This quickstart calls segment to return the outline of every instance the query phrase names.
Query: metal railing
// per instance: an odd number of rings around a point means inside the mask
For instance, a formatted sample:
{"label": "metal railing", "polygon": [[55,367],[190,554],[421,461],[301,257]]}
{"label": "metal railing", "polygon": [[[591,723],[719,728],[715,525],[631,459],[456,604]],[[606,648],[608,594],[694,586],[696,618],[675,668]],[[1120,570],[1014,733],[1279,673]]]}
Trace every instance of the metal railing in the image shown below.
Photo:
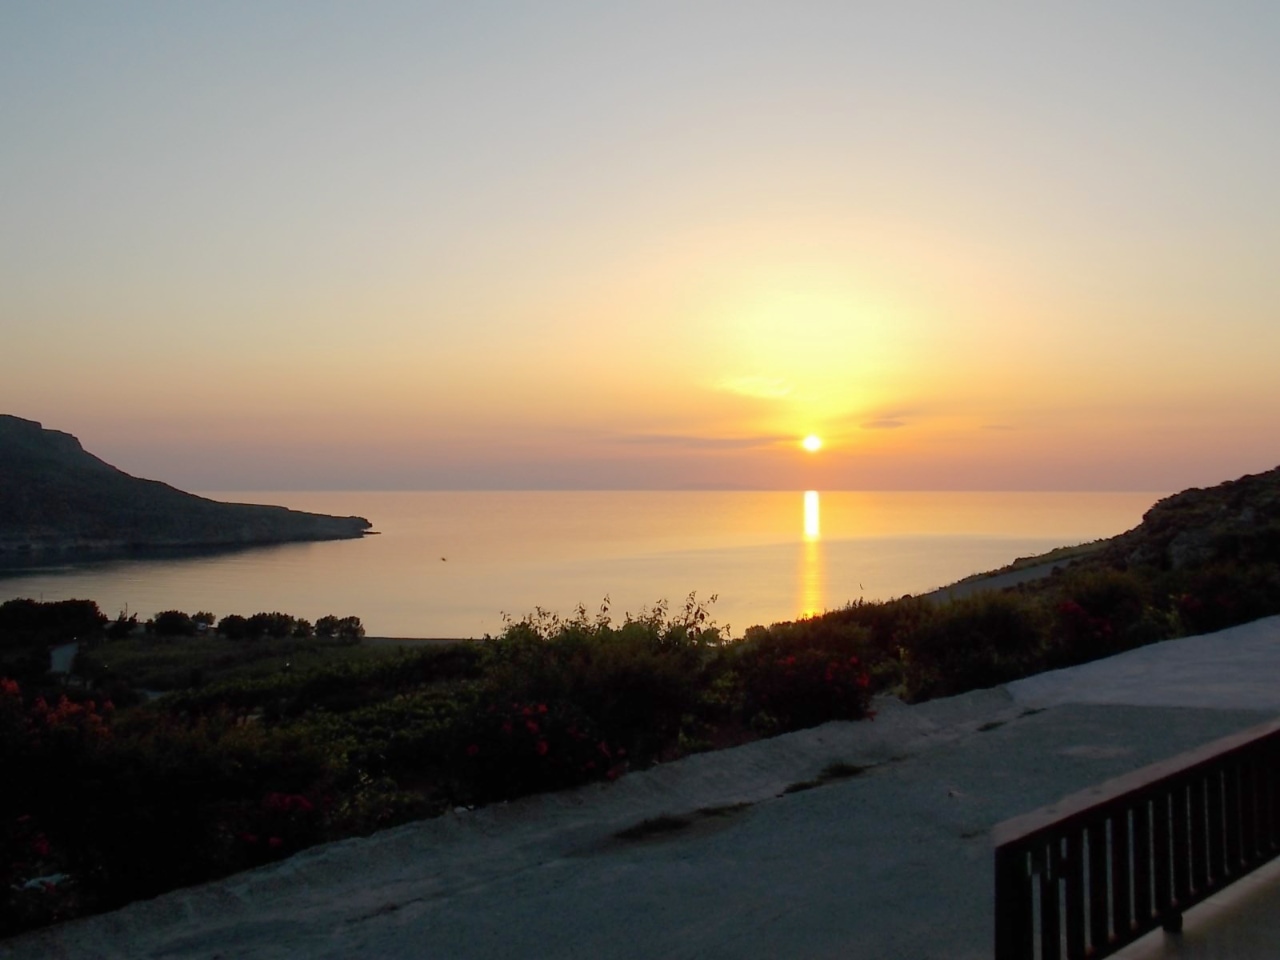
{"label": "metal railing", "polygon": [[1156,927],[1180,931],[1183,911],[1280,854],[1280,724],[1280,719],[1220,740],[1073,795],[1055,804],[1005,822],[995,828],[995,960],[1050,960],[1106,957]]}

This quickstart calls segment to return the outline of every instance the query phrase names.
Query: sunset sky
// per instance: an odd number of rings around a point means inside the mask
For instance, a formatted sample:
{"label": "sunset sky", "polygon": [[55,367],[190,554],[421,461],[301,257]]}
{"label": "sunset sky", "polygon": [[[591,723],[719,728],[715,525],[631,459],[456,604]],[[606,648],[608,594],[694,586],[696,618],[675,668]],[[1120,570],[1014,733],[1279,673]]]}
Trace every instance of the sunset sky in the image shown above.
{"label": "sunset sky", "polygon": [[201,490],[482,488],[1081,489],[1177,490],[1280,464],[1280,5],[1271,2],[915,3],[906,2],[342,3],[7,3],[0,12],[0,410],[76,434],[90,450],[130,472]]}

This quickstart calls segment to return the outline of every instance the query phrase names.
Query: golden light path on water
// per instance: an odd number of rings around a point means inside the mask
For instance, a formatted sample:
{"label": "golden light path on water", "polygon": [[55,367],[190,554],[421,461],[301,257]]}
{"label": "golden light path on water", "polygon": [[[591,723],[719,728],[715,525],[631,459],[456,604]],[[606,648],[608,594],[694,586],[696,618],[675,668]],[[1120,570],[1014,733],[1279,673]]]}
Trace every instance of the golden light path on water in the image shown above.
{"label": "golden light path on water", "polygon": [[800,594],[797,606],[803,617],[811,617],[823,612],[825,608],[823,601],[823,577],[820,526],[820,500],[818,491],[806,491],[803,495],[803,534],[800,575]]}
{"label": "golden light path on water", "polygon": [[972,573],[1067,544],[1114,535],[1135,525],[1162,493],[794,491],[237,491],[211,494],[215,499],[273,504],[340,516],[368,516],[382,534],[358,540],[292,544],[186,557],[151,557],[0,572],[0,600],[93,598],[109,616],[127,608],[147,617],[165,609],[211,610],[220,616],[278,609],[313,621],[327,614],[360,616],[372,637],[477,637],[503,630],[502,611],[518,617],[538,607],[568,614],[581,602],[592,610],[607,596],[617,618],[663,599],[675,604],[695,589],[699,598],[719,595],[712,615],[739,636],[745,628],[823,612],[862,598],[874,600],[924,592]]}

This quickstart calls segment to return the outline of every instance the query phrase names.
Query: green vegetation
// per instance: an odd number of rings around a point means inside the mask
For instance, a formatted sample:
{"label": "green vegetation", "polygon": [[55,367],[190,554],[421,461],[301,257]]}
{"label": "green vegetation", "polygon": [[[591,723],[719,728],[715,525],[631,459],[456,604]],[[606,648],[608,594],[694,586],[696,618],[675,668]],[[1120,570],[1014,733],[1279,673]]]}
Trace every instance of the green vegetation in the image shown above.
{"label": "green vegetation", "polygon": [[[566,620],[543,612],[508,624],[502,635],[479,642],[402,648],[361,643],[357,618],[323,618],[311,632],[283,613],[238,618],[262,628],[239,633],[190,631],[198,618],[170,610],[141,626],[124,617],[109,625],[92,603],[79,612],[99,627],[78,658],[74,683],[61,688],[42,671],[6,681],[0,696],[0,744],[12,787],[0,795],[0,882],[6,891],[0,931],[8,932],[121,903],[277,859],[317,842],[358,834],[448,810],[601,780],[692,750],[841,717],[853,719],[868,715],[872,681],[853,651],[861,631],[844,630],[820,644],[802,644],[784,630],[733,643],[713,625],[706,609],[692,597],[677,612],[659,605],[615,624],[605,608],[592,617],[582,608]],[[20,601],[16,613],[60,625],[68,610]],[[171,691],[147,700],[140,691]]]}
{"label": "green vegetation", "polygon": [[[407,649],[364,644],[358,618],[324,617],[314,625],[279,612],[225,617],[165,610],[146,625],[122,616],[110,623],[90,600],[45,604],[23,599],[0,605],[0,754],[7,780],[0,798],[0,934],[105,908],[284,857],[311,844],[367,832],[450,809],[611,778],[654,762],[833,720],[867,718],[873,692],[891,692],[913,701],[961,692],[1100,657],[1165,638],[1212,630],[1280,611],[1280,479],[1275,471],[1206,491],[1189,491],[1154,506],[1140,527],[1078,557],[1049,577],[952,601],[907,597],[884,603],[860,602],[813,619],[750,628],[740,640],[724,636],[693,596],[675,612],[662,605],[614,623],[606,606],[593,616],[581,608],[565,620],[540,610],[485,641]],[[50,646],[75,638],[84,645],[70,684],[48,675]],[[707,811],[634,827],[638,838],[690,826],[717,814]],[[807,789],[864,771],[841,763],[790,789]],[[146,700],[140,691],[170,691]]]}
{"label": "green vegetation", "polygon": [[96,689],[127,687],[139,690],[167,692],[237,681],[271,677],[291,672],[304,674],[318,668],[335,667],[344,663],[395,657],[400,651],[389,647],[353,644],[343,639],[305,637],[263,638],[253,642],[230,642],[224,635],[154,635],[132,636],[89,647],[80,654],[74,669]]}

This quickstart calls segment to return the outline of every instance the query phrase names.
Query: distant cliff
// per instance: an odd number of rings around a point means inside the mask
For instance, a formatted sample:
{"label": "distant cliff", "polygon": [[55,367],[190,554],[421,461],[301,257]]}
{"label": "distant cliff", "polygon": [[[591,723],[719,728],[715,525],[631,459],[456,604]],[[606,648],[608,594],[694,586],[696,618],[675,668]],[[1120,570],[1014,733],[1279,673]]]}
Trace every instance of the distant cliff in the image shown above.
{"label": "distant cliff", "polygon": [[1192,488],[1158,501],[1145,515],[1140,526],[1111,540],[1104,556],[1112,562],[1177,570],[1224,562],[1251,564],[1280,563],[1280,467],[1259,474],[1249,475],[1205,489]]}
{"label": "distant cliff", "polygon": [[217,547],[303,541],[359,538],[372,525],[364,518],[331,516],[289,510],[283,507],[218,502],[184,492],[160,482],[132,477],[85,451],[75,437],[14,416],[0,415],[0,557],[49,552],[113,552],[150,548]]}

